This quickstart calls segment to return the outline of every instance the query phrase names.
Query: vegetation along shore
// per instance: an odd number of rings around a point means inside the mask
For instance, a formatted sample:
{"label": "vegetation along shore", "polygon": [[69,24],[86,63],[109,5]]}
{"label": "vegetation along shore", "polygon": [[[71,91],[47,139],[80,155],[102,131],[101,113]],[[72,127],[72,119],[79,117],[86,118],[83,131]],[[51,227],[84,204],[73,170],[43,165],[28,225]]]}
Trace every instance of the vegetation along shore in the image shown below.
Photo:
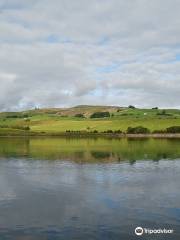
{"label": "vegetation along shore", "polygon": [[155,107],[151,109],[140,109],[133,106],[126,107],[110,106],[92,106],[82,105],[70,108],[54,108],[38,109],[38,108],[31,110],[19,112],[4,112],[0,113],[0,136],[62,136],[97,137],[101,136],[108,137],[174,137],[180,138],[180,109],[159,109]]}

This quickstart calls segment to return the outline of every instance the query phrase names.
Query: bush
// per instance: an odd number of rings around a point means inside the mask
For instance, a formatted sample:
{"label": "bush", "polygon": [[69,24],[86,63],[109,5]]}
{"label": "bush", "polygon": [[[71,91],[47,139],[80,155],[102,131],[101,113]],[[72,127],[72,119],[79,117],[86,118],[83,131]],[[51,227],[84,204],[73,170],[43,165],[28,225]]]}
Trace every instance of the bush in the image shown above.
{"label": "bush", "polygon": [[98,133],[98,131],[96,130],[94,130],[93,133]]}
{"label": "bush", "polygon": [[76,114],[75,113],[74,117],[83,118],[84,118],[84,115],[80,113]]}
{"label": "bush", "polygon": [[123,133],[122,132],[121,130],[115,130],[114,133],[119,134]]}
{"label": "bush", "polygon": [[6,118],[19,118],[19,116],[17,115],[10,115],[6,116]]}
{"label": "bush", "polygon": [[18,126],[14,125],[10,126],[12,125],[0,125],[0,128],[8,128],[12,129],[25,130],[30,130],[30,127],[28,126],[22,126],[16,125]]}
{"label": "bush", "polygon": [[107,130],[106,133],[113,133],[113,131],[111,130]]}
{"label": "bush", "polygon": [[104,133],[108,133],[121,134],[123,132],[120,130],[114,130],[114,131],[110,129],[103,132]]}
{"label": "bush", "polygon": [[165,130],[154,130],[153,133],[156,134],[163,134],[168,132]]}
{"label": "bush", "polygon": [[30,127],[28,126],[26,126],[21,129],[28,131],[30,130]]}
{"label": "bush", "polygon": [[136,127],[132,128],[134,127],[128,127],[127,132],[129,134],[146,134],[150,133],[150,130],[147,128],[140,126]]}
{"label": "bush", "polygon": [[108,112],[97,112],[93,113],[90,117],[91,118],[101,118],[110,117],[110,113]]}
{"label": "bush", "polygon": [[0,125],[0,128],[9,128],[9,126],[7,125]]}
{"label": "bush", "polygon": [[30,127],[28,126],[13,126],[9,128],[22,130],[29,131],[30,129]]}
{"label": "bush", "polygon": [[128,108],[135,109],[135,106],[131,105],[129,105]]}
{"label": "bush", "polygon": [[180,133],[180,126],[174,126],[170,127],[166,129],[167,133]]}
{"label": "bush", "polygon": [[172,116],[172,114],[166,112],[166,110],[162,110],[162,111],[157,113],[157,115],[166,116]]}
{"label": "bush", "polygon": [[11,113],[7,115],[6,118],[27,118],[30,116],[28,114],[14,113],[15,114]]}

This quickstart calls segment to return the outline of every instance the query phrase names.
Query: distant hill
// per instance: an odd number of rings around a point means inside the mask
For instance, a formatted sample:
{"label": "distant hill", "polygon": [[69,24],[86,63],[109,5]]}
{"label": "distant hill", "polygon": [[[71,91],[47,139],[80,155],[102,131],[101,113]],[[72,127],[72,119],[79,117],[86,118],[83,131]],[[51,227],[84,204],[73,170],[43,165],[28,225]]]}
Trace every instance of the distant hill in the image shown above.
{"label": "distant hill", "polygon": [[126,109],[118,106],[102,106],[84,105],[80,105],[76,106],[68,108],[45,108],[39,109],[39,108],[31,110],[28,110],[20,112],[6,112],[0,113],[1,116],[9,116],[13,115],[22,116],[30,115],[49,114],[55,114],[61,116],[73,116],[77,114],[82,114],[86,117],[88,117],[95,112],[102,112],[107,111],[111,113],[116,112],[118,111],[116,110],[121,110]]}

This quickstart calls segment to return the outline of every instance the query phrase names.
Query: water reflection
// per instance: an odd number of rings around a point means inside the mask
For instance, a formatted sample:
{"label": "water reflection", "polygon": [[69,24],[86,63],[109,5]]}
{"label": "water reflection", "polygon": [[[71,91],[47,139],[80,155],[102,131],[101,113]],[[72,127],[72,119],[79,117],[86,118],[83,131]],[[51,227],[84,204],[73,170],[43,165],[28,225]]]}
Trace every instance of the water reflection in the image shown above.
{"label": "water reflection", "polygon": [[[180,174],[180,140],[130,140],[124,139],[118,140],[96,139],[37,139],[0,139],[0,239],[10,240],[19,239],[45,240],[50,239],[80,239],[117,240],[121,239],[126,240],[136,239],[134,232],[135,227],[140,226],[150,228],[171,228],[175,230],[174,234],[165,238],[162,234],[151,239],[179,239],[180,233],[180,194],[179,190]],[[143,236],[142,239],[149,239],[149,236]]]}
{"label": "water reflection", "polygon": [[37,138],[25,139],[0,138],[0,157],[26,157],[36,159],[46,159],[53,160],[62,159],[71,160],[77,162],[112,162],[118,162],[122,161],[127,160],[133,163],[137,160],[151,159],[157,161],[161,159],[173,159],[180,158],[180,140],[178,139],[111,139],[112,140],[104,139],[83,139],[51,138]]}

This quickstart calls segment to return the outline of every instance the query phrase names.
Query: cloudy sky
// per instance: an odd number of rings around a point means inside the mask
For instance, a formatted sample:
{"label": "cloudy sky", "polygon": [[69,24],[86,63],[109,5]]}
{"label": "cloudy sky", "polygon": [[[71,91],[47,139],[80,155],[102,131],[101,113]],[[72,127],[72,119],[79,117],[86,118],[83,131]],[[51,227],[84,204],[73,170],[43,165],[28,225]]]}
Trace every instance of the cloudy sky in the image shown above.
{"label": "cloudy sky", "polygon": [[36,107],[54,107],[71,106],[79,104],[103,104],[125,106],[131,104],[141,107],[150,107],[154,106],[180,108],[180,0],[76,0],[0,0],[0,111],[17,110]]}

